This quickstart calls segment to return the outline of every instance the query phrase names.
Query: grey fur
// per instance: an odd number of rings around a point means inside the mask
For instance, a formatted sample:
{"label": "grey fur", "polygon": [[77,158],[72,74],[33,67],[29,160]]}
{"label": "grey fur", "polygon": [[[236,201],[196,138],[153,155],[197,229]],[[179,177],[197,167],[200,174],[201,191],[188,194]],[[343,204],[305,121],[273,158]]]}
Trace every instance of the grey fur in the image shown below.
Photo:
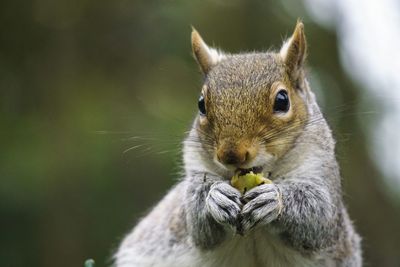
{"label": "grey fur", "polygon": [[[199,131],[199,116],[195,121],[192,129],[184,144],[185,177],[168,194],[133,230],[124,240],[115,256],[116,267],[179,266],[330,266],[357,267],[362,265],[360,238],[354,230],[342,200],[340,175],[334,152],[335,145],[331,132],[318,107],[305,79],[300,86],[302,96],[307,108],[308,120],[291,141],[290,149],[280,158],[270,158],[263,168],[270,171],[273,184],[267,184],[254,188],[241,197],[239,191],[228,184],[234,172],[214,162],[215,140]],[[273,82],[285,77],[284,66],[275,53],[228,55],[206,75],[205,85],[211,90],[212,106],[216,115],[214,129],[218,128],[220,138],[248,134],[249,126],[257,123],[254,119],[264,88],[269,88]]]}

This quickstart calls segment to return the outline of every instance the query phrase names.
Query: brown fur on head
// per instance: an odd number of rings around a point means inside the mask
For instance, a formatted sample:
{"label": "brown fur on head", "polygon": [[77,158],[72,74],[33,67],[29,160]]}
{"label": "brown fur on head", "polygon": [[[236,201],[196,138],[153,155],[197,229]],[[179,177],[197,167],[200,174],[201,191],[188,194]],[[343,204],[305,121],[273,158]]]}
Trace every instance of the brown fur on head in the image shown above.
{"label": "brown fur on head", "polygon": [[[199,114],[195,124],[198,136],[204,149],[210,158],[218,165],[231,170],[240,168],[245,169],[260,166],[264,168],[284,155],[293,145],[296,138],[300,133],[308,117],[305,94],[308,89],[304,79],[304,63],[306,52],[306,42],[302,23],[298,22],[292,36],[283,46],[279,53],[255,53],[231,55],[225,54],[207,46],[195,29],[192,33],[192,44],[194,55],[205,77],[202,93],[206,114]],[[290,106],[287,112],[274,112],[274,105],[277,94],[282,90],[288,94]]]}

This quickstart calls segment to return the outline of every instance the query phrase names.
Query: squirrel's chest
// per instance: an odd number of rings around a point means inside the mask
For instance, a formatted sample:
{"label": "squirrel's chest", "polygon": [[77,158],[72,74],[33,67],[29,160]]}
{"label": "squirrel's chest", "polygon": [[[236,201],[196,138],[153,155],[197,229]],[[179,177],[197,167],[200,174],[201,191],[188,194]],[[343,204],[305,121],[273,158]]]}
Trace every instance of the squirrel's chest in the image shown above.
{"label": "squirrel's chest", "polygon": [[217,248],[212,251],[206,252],[201,256],[201,266],[228,266],[232,267],[241,266],[253,267],[268,266],[276,267],[305,266],[309,267],[318,266],[309,259],[303,257],[297,252],[285,246],[278,238],[260,231],[255,231],[246,236],[240,236],[236,235],[231,238],[229,238]]}

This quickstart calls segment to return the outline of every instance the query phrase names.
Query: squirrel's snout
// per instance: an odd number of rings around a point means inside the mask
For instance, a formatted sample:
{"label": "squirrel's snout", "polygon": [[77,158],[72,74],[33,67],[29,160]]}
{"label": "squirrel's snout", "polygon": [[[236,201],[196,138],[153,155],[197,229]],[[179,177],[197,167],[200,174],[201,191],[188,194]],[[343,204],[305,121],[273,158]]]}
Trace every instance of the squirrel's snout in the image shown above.
{"label": "squirrel's snout", "polygon": [[255,151],[249,147],[247,146],[234,146],[230,145],[228,146],[223,146],[217,149],[217,157],[220,162],[225,165],[233,165],[239,167],[244,165],[250,162],[255,156]]}
{"label": "squirrel's snout", "polygon": [[241,153],[237,151],[232,150],[228,150],[228,151],[220,153],[217,153],[217,156],[220,162],[227,165],[241,165],[245,163],[246,162],[249,155],[249,153],[247,152]]}

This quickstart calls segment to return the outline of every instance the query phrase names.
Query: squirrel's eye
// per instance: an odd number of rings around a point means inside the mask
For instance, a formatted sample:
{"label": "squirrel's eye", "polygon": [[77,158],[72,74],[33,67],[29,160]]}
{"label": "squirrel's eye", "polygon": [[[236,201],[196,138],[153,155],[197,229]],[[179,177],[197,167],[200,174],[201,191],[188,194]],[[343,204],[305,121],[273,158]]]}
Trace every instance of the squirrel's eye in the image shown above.
{"label": "squirrel's eye", "polygon": [[205,102],[204,97],[205,96],[201,95],[198,101],[198,106],[200,114],[201,115],[205,116],[206,114]]}
{"label": "squirrel's eye", "polygon": [[286,90],[280,90],[277,94],[275,98],[274,107],[274,112],[287,112],[289,109],[290,104],[289,102],[289,98]]}

